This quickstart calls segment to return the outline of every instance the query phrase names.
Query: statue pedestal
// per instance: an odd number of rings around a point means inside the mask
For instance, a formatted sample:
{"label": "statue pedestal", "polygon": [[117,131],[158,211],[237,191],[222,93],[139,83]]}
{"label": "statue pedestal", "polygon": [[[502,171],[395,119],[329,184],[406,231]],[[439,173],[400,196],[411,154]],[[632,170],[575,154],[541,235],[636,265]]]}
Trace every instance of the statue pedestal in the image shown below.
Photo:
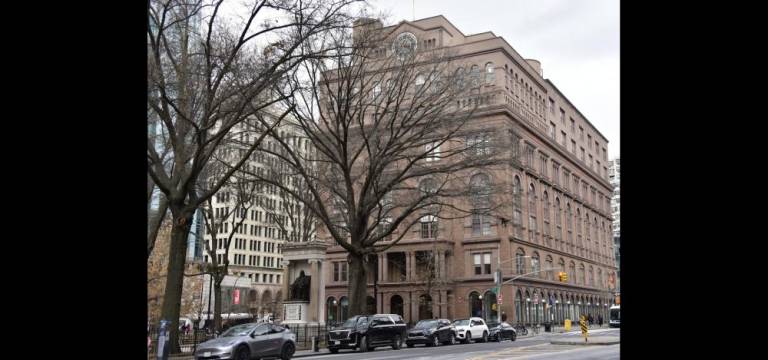
{"label": "statue pedestal", "polygon": [[283,301],[283,324],[308,324],[308,313],[310,302],[308,301]]}
{"label": "statue pedestal", "polygon": [[293,324],[325,325],[325,287],[324,276],[325,272],[324,263],[327,245],[319,240],[300,243],[287,243],[282,247],[284,271],[284,293],[289,295],[283,302],[283,323]]}

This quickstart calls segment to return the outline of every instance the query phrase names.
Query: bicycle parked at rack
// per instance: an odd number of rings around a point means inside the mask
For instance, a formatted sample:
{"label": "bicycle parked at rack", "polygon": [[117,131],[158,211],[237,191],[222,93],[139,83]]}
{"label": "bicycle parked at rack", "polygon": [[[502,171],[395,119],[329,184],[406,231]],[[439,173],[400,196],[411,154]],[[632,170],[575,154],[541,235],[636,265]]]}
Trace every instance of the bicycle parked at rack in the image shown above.
{"label": "bicycle parked at rack", "polygon": [[527,329],[526,329],[525,325],[521,324],[517,324],[516,326],[515,324],[515,329],[518,335],[527,335],[528,333]]}

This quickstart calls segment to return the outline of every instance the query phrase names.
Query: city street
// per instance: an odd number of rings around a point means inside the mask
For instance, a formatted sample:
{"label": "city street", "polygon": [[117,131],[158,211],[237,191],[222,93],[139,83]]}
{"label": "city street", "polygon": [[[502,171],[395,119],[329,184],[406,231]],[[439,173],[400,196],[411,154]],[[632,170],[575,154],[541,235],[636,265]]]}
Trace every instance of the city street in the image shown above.
{"label": "city street", "polygon": [[[579,343],[582,339],[580,332],[571,332],[566,334],[544,334],[537,336],[520,338],[513,342],[508,341],[484,343],[464,344],[450,346],[405,348],[396,351],[389,348],[381,347],[372,352],[364,353],[343,350],[336,354],[325,354],[299,357],[303,360],[317,359],[334,360],[351,360],[355,359],[386,360],[406,359],[411,360],[442,359],[448,360],[525,359],[619,359],[619,345],[551,345],[549,341],[564,340],[573,340]],[[619,329],[598,329],[591,332],[590,340],[597,340],[603,338],[619,338]]]}

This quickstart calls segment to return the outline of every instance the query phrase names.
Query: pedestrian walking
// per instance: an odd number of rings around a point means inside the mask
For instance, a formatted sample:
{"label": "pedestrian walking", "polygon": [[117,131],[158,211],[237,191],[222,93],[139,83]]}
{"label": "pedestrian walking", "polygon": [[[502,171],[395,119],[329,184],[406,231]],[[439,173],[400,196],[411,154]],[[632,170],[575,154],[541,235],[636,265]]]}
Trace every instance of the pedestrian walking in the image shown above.
{"label": "pedestrian walking", "polygon": [[593,317],[591,313],[589,314],[588,315],[588,322],[590,329],[593,323]]}
{"label": "pedestrian walking", "polygon": [[603,324],[603,318],[601,314],[598,314],[598,324],[601,328]]}

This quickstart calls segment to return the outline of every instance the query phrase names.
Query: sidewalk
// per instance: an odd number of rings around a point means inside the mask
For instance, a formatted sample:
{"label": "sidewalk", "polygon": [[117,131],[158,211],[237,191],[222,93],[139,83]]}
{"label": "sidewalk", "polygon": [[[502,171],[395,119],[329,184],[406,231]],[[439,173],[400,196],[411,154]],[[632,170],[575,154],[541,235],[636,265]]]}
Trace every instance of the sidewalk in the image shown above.
{"label": "sidewalk", "polygon": [[[292,358],[299,358],[320,355],[325,355],[331,353],[326,349],[321,348],[319,352],[314,352],[310,350],[304,350],[296,351]],[[169,360],[171,359],[176,360],[194,360],[194,356],[190,354],[185,354],[183,355],[179,355],[175,356],[173,355],[169,356]]]}

